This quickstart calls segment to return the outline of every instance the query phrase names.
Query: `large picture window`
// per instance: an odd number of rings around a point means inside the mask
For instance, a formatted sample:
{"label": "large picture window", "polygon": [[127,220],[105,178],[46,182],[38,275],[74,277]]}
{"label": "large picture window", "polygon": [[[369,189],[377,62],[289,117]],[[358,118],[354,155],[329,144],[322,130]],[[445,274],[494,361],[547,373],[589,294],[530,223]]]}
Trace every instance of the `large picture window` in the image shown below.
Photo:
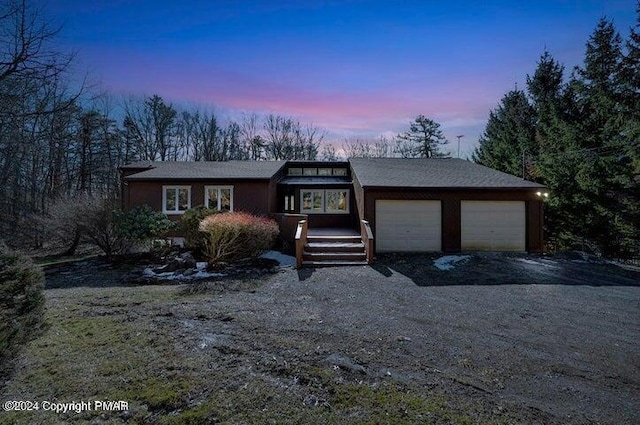
{"label": "large picture window", "polygon": [[306,213],[320,213],[324,212],[324,190],[302,190],[301,193],[301,212]]}
{"label": "large picture window", "polygon": [[233,211],[233,186],[205,186],[205,205],[207,208],[223,212],[228,212]]}
{"label": "large picture window", "polygon": [[325,193],[326,200],[325,207],[325,211],[328,213],[344,213],[348,212],[348,190],[326,190]]}
{"label": "large picture window", "polygon": [[191,207],[191,186],[163,186],[163,213],[168,214],[182,214]]}
{"label": "large picture window", "polygon": [[319,190],[315,189],[303,190],[301,192],[301,213],[325,213],[332,214],[349,213],[349,189]]}

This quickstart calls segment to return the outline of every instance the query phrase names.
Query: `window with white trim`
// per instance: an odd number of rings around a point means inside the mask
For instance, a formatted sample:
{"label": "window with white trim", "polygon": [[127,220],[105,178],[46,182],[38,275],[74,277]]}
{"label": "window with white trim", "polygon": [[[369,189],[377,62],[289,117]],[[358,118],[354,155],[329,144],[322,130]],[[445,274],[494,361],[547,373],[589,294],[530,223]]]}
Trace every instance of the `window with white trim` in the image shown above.
{"label": "window with white trim", "polygon": [[338,190],[325,190],[325,211],[328,213],[348,213],[349,211],[348,205],[349,195],[349,191],[345,189]]}
{"label": "window with white trim", "polygon": [[301,190],[301,212],[306,213],[324,213],[324,190]]}
{"label": "window with white trim", "polygon": [[285,195],[284,200],[284,210],[287,211],[294,211],[295,209],[295,196],[293,195]]}
{"label": "window with white trim", "polygon": [[233,211],[233,186],[205,186],[205,205],[207,208],[223,212],[228,212]]}
{"label": "window with white trim", "polygon": [[163,186],[163,194],[162,198],[163,212],[165,214],[182,214],[191,207],[191,186]]}
{"label": "window with white trim", "polygon": [[330,190],[304,189],[300,191],[301,203],[301,213],[318,214],[326,213],[329,214],[349,213],[349,189],[332,189]]}

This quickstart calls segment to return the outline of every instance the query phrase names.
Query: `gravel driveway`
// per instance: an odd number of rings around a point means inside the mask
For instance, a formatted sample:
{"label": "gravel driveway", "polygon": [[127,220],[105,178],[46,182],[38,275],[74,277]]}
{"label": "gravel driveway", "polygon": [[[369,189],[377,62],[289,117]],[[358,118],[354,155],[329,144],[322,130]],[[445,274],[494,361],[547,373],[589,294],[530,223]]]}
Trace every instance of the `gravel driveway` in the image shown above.
{"label": "gravel driveway", "polygon": [[[96,263],[47,274],[47,308],[56,333],[79,320],[113,320],[151,333],[158,349],[172,352],[171,368],[154,370],[158,374],[184,373],[194,378],[199,392],[190,391],[184,409],[193,408],[215,393],[258,379],[270,388],[267,405],[261,392],[253,413],[262,415],[263,409],[292,407],[310,423],[358,423],[353,408],[339,410],[346,403],[362,403],[361,398],[339,398],[333,390],[351,382],[384,389],[389,383],[406,389],[403,394],[443,394],[451,409],[433,423],[611,424],[637,424],[640,411],[640,272],[608,264],[575,258],[553,258],[516,255],[486,254],[447,258],[442,271],[433,264],[438,257],[402,255],[382,256],[373,267],[285,270],[255,278],[222,280],[201,284],[143,287],[125,287],[118,278],[127,271]],[[40,355],[35,340],[7,388],[7,394],[36,398],[46,395],[48,390],[25,384],[31,370],[47,372],[47,359]],[[456,419],[456,412],[473,412],[477,420]],[[253,402],[238,398],[241,409],[252,409]],[[232,413],[238,392],[229,398]],[[362,415],[375,404],[360,407]],[[223,423],[247,423],[242,418]],[[131,380],[142,371],[131,370]],[[72,362],[86,361],[80,356]]]}
{"label": "gravel driveway", "polygon": [[463,393],[506,409],[520,408],[541,413],[540,422],[634,424],[640,415],[640,273],[611,265],[495,254],[475,255],[446,272],[435,268],[431,257],[420,261],[410,255],[382,258],[375,267],[332,268],[291,272],[272,280],[251,297],[252,310],[246,311],[246,299],[236,298],[230,308],[244,311],[247,320],[256,321],[269,332],[288,333],[314,342],[322,353],[348,352],[373,375],[387,375],[429,388],[437,387],[446,392]]}

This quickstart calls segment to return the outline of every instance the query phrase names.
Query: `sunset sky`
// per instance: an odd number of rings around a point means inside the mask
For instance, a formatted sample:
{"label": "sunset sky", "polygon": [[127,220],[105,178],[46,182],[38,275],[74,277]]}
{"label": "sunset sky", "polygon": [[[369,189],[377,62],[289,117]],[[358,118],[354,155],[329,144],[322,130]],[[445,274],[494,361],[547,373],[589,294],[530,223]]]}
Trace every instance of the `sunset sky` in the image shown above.
{"label": "sunset sky", "polygon": [[290,115],[328,130],[328,139],[339,144],[344,137],[375,137],[404,131],[414,116],[422,113],[438,121],[454,147],[457,134],[463,134],[462,153],[469,153],[483,130],[490,109],[495,107],[504,93],[516,86],[524,87],[526,74],[534,72],[535,64],[545,47],[569,69],[582,61],[585,43],[602,15],[611,17],[624,38],[635,21],[634,0],[496,1],[314,1],[300,0],[278,1],[47,0],[43,2],[45,14],[62,25],[61,48],[77,51],[76,69],[116,96],[158,94],[177,105],[203,105],[231,118],[244,111]]}

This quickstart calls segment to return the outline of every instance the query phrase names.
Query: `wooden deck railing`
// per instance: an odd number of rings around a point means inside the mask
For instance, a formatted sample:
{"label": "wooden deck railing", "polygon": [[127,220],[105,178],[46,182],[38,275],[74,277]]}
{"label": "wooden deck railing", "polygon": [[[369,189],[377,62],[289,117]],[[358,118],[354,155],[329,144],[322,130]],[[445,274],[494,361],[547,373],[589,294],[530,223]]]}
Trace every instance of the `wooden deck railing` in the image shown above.
{"label": "wooden deck railing", "polygon": [[373,264],[374,244],[374,238],[369,222],[365,220],[361,220],[361,235],[363,243],[365,247],[366,259],[368,264]]}
{"label": "wooden deck railing", "polygon": [[302,267],[302,265],[304,248],[306,244],[308,232],[308,224],[307,220],[299,220],[298,223],[295,235],[295,242],[296,264],[297,269]]}

